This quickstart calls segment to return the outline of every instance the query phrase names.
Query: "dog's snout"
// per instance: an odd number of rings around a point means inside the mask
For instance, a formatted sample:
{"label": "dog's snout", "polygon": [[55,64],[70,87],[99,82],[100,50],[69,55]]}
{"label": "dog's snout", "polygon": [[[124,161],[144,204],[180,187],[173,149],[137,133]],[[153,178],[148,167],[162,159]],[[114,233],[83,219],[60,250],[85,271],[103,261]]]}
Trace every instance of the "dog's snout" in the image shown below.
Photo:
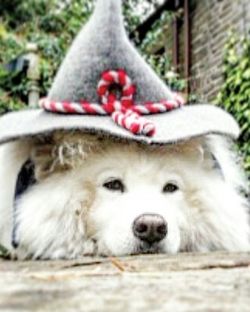
{"label": "dog's snout", "polygon": [[156,242],[160,242],[163,238],[164,239],[167,234],[167,223],[161,215],[155,214],[143,214],[138,217],[135,220],[133,224],[133,232],[135,236],[141,240],[146,242],[150,244],[152,244]]}

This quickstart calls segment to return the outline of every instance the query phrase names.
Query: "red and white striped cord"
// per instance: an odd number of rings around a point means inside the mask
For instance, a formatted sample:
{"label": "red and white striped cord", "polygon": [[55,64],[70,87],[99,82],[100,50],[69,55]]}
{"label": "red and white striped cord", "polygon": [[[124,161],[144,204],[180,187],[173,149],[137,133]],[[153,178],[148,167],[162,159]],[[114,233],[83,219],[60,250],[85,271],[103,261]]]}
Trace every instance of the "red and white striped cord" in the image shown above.
{"label": "red and white striped cord", "polygon": [[[101,99],[102,105],[84,101],[80,101],[76,103],[66,101],[60,102],[51,100],[47,98],[41,99],[39,103],[40,107],[47,111],[57,113],[72,114],[95,115],[110,115],[116,124],[128,130],[132,133],[138,135],[153,136],[156,130],[154,124],[141,116],[142,115],[146,115],[164,113],[180,107],[184,105],[184,100],[180,95],[173,93],[174,97],[174,100],[165,100],[158,103],[148,102],[141,104],[135,104],[133,98],[136,91],[136,88],[124,70],[120,70],[116,71],[112,70],[104,72],[98,85],[97,92]],[[115,95],[110,92],[110,85],[118,85],[122,88],[121,93],[121,98],[119,101]]]}

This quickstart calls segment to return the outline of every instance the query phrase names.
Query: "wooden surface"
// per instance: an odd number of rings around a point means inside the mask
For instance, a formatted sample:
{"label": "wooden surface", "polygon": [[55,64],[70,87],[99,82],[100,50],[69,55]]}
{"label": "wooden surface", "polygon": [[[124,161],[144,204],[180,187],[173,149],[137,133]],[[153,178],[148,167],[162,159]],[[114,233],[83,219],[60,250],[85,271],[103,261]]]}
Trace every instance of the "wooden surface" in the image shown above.
{"label": "wooden surface", "polygon": [[182,254],[175,256],[158,255],[140,256],[124,258],[86,258],[78,261],[44,262],[22,262],[0,261],[0,311],[61,311],[82,311],[87,312],[112,311],[172,311],[176,312],[181,311],[237,311],[241,312],[250,311],[250,254],[240,254],[213,253],[209,254]]}

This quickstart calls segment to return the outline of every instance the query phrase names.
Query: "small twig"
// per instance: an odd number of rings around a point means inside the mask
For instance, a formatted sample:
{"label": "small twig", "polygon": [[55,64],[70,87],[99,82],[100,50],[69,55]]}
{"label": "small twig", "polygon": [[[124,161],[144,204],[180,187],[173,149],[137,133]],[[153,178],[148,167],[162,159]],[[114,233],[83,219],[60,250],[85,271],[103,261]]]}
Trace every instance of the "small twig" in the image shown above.
{"label": "small twig", "polygon": [[75,263],[68,265],[63,266],[62,269],[69,269],[73,268],[78,267],[93,266],[102,264],[104,262],[102,261],[94,261],[90,262],[86,262],[80,263],[82,262],[76,263]]}
{"label": "small twig", "polygon": [[118,268],[119,271],[123,272],[125,271],[125,267],[124,266],[119,259],[118,259],[114,257],[109,257],[110,260],[113,265],[117,268]]}

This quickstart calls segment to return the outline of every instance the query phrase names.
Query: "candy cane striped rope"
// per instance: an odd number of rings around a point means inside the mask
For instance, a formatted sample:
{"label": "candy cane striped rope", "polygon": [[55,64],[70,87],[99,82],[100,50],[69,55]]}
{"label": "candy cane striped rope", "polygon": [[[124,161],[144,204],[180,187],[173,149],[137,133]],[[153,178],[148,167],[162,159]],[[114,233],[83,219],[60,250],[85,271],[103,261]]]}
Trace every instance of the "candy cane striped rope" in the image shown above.
{"label": "candy cane striped rope", "polygon": [[[113,71],[112,70],[104,72],[98,85],[97,92],[101,99],[102,105],[84,101],[80,101],[76,103],[67,101],[59,102],[51,100],[47,98],[41,99],[39,104],[41,108],[47,111],[57,113],[92,115],[110,115],[115,123],[124,128],[137,135],[153,136],[156,130],[154,124],[141,116],[142,115],[146,115],[164,113],[180,107],[185,104],[183,98],[177,94],[174,94],[174,100],[165,100],[158,103],[148,102],[141,104],[135,104],[133,98],[136,91],[136,88],[124,70]],[[115,95],[110,92],[110,87],[113,85],[117,85],[121,87],[121,98],[119,101]]]}

